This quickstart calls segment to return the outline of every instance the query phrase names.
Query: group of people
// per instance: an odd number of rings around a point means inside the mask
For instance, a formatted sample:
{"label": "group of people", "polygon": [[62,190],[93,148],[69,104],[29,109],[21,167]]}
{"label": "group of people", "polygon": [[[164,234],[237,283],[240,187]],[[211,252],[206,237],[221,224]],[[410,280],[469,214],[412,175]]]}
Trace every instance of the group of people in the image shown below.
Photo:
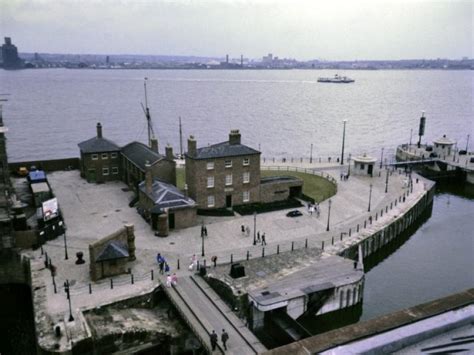
{"label": "group of people", "polygon": [[159,270],[160,274],[168,273],[170,270],[169,264],[167,263],[165,258],[159,253],[158,253],[156,257],[157,262],[159,266]]}
{"label": "group of people", "polygon": [[[216,350],[216,348],[218,341],[218,336],[215,331],[214,329],[210,335],[210,339],[212,350],[212,351]],[[226,344],[229,338],[229,336],[227,332],[223,329],[222,331],[221,338],[222,343],[225,351],[227,348]]]}
{"label": "group of people", "polygon": [[349,173],[346,174],[342,173],[340,175],[340,180],[343,181],[347,181],[349,178]]}
{"label": "group of people", "polygon": [[318,203],[314,204],[310,203],[308,205],[308,213],[311,215],[313,215],[314,212],[318,218],[320,215],[320,210],[319,205]]}
{"label": "group of people", "polygon": [[[256,235],[256,242],[261,244],[262,246],[267,244],[266,241],[266,237],[265,233],[261,234],[260,235],[260,231],[258,231]],[[249,237],[251,231],[249,226],[241,225],[241,232],[247,237]]]}

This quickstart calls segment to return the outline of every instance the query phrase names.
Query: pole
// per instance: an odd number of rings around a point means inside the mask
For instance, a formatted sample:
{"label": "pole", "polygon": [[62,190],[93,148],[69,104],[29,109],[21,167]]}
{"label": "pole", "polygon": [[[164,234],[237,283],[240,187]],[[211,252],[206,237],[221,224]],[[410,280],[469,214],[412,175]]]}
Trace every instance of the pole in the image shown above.
{"label": "pole", "polygon": [[343,120],[343,135],[342,144],[341,161],[341,165],[343,165],[344,154],[345,138],[345,132],[346,124],[347,120]]}
{"label": "pole", "polygon": [[380,167],[379,167],[381,170],[383,163],[383,159],[384,147],[382,147],[381,150],[381,154]]}
{"label": "pole", "polygon": [[201,230],[202,247],[202,251],[201,256],[205,256],[204,240],[204,222],[203,222]]}
{"label": "pole", "polygon": [[413,129],[410,129],[410,135],[409,148],[412,144],[412,137]]}
{"label": "pole", "polygon": [[372,189],[373,185],[371,184],[370,183],[369,197],[368,212],[370,212],[371,208],[371,199]]}
{"label": "pole", "polygon": [[329,231],[330,229],[330,219],[331,203],[332,203],[331,199],[329,199],[328,204],[328,214],[327,227],[326,231]]}
{"label": "pole", "polygon": [[69,307],[69,322],[74,321],[74,318],[72,314],[71,300],[70,293],[70,289],[69,282],[67,279],[65,283],[64,282],[65,291],[67,296]]}
{"label": "pole", "polygon": [[388,185],[389,175],[389,171],[390,170],[386,169],[386,176],[385,189],[385,193],[389,192],[388,191]]}
{"label": "pole", "polygon": [[68,260],[67,242],[66,241],[66,232],[64,229],[64,235],[63,233],[64,238],[64,242],[65,254],[65,260]]}
{"label": "pole", "polygon": [[310,164],[312,164],[312,157],[313,147],[313,143],[311,143],[310,154]]}
{"label": "pole", "polygon": [[183,156],[183,149],[182,132],[182,127],[181,118],[179,115],[179,129],[180,145],[180,157],[182,160]]}
{"label": "pole", "polygon": [[351,153],[349,153],[349,157],[348,168],[348,177],[350,177],[351,160]]}
{"label": "pole", "polygon": [[255,211],[253,215],[254,219],[254,229],[253,238],[254,236],[253,241],[253,245],[256,245],[256,220],[257,212]]}

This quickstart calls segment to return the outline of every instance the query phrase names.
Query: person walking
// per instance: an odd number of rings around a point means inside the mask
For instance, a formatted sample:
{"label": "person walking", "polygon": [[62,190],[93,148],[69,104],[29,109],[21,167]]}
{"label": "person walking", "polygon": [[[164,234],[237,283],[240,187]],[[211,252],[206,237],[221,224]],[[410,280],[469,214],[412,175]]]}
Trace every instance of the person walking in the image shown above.
{"label": "person walking", "polygon": [[256,241],[258,243],[260,243],[261,240],[260,236],[260,232],[259,231],[257,232]]}
{"label": "person walking", "polygon": [[212,256],[211,260],[213,263],[215,269],[217,262],[217,257],[215,254],[214,256]]}
{"label": "person walking", "polygon": [[241,225],[241,231],[243,235],[245,232],[245,226],[243,225]]}
{"label": "person walking", "polygon": [[246,237],[249,237],[250,235],[250,228],[248,225],[245,230],[246,234]]}
{"label": "person walking", "polygon": [[263,233],[261,239],[261,243],[262,247],[263,245],[267,245],[266,240],[265,233]]}
{"label": "person walking", "polygon": [[171,278],[171,284],[174,286],[178,285],[177,284],[177,277],[176,273],[173,273],[172,277]]}
{"label": "person walking", "polygon": [[166,287],[169,288],[171,287],[172,279],[171,275],[168,274],[166,280]]}
{"label": "person walking", "polygon": [[210,341],[211,343],[212,351],[215,351],[216,349],[217,344],[218,340],[218,337],[214,329],[210,335]]}
{"label": "person walking", "polygon": [[221,340],[223,344],[225,350],[227,350],[226,342],[228,341],[229,337],[228,333],[223,329],[222,330]]}
{"label": "person walking", "polygon": [[159,252],[157,255],[157,261],[159,266],[159,270],[160,274],[164,274],[164,269],[165,259]]}

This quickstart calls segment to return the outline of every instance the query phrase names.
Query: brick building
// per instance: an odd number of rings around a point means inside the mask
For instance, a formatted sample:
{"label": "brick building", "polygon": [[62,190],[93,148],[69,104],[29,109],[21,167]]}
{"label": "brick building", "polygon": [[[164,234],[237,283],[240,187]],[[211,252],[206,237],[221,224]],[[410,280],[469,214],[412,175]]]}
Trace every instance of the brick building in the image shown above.
{"label": "brick building", "polygon": [[260,152],[241,143],[241,135],[238,130],[232,130],[229,135],[229,140],[224,142],[197,149],[197,143],[192,135],[188,140],[188,150],[185,155],[186,173],[186,183],[189,195],[197,203],[200,208],[221,208],[248,203],[260,202]]}
{"label": "brick building", "polygon": [[79,143],[81,163],[80,162],[81,173],[81,177],[85,178],[88,182],[94,182],[101,183],[114,180],[120,180],[122,176],[121,173],[120,147],[113,142],[103,137],[102,132],[102,127],[101,123],[97,123],[97,135],[90,139]]}

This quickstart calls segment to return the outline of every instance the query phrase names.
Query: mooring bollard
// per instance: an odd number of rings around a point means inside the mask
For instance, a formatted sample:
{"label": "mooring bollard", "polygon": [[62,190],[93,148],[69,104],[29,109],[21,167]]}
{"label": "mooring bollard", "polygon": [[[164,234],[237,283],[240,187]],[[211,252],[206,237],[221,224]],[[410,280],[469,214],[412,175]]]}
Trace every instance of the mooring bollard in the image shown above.
{"label": "mooring bollard", "polygon": [[113,288],[113,279],[110,279],[110,286],[112,290]]}
{"label": "mooring bollard", "polygon": [[308,246],[308,239],[306,239],[305,242],[305,248],[309,247]]}
{"label": "mooring bollard", "polygon": [[294,249],[294,243],[292,240],[291,247],[291,251],[295,250]]}
{"label": "mooring bollard", "polygon": [[131,274],[131,284],[134,284],[134,276],[135,275]]}
{"label": "mooring bollard", "polygon": [[248,261],[249,259],[249,252],[247,249],[246,258]]}
{"label": "mooring bollard", "polygon": [[151,273],[151,279],[153,282],[154,278],[154,271],[152,268]]}
{"label": "mooring bollard", "polygon": [[89,285],[89,294],[92,294],[92,286],[90,282]]}
{"label": "mooring bollard", "polygon": [[265,248],[262,248],[262,258],[265,257]]}

